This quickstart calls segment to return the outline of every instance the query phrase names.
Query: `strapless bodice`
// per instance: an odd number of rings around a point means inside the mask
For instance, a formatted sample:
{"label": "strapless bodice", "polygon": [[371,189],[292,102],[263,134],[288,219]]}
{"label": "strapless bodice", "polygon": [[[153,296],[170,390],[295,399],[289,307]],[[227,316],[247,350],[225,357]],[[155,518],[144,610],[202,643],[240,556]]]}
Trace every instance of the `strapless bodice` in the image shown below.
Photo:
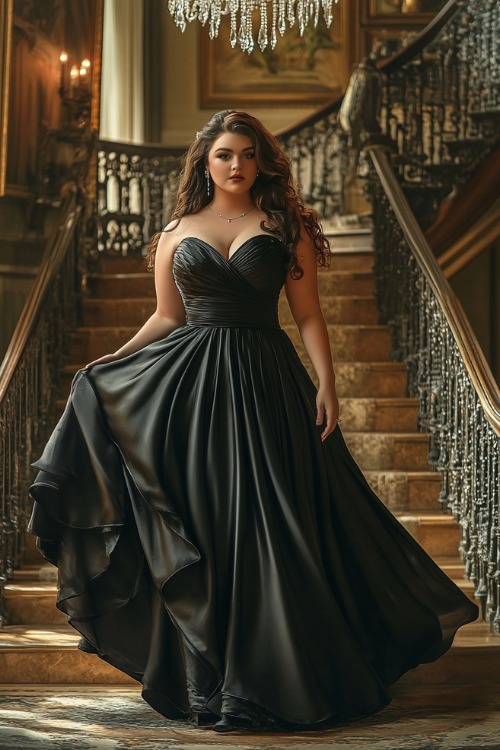
{"label": "strapless bodice", "polygon": [[187,325],[197,326],[264,327],[279,327],[278,316],[278,299],[286,276],[287,254],[279,239],[271,235],[259,234],[247,240],[227,259],[207,242],[195,237],[185,237],[179,244],[174,254],[173,271],[175,282],[180,292],[185,308]]}

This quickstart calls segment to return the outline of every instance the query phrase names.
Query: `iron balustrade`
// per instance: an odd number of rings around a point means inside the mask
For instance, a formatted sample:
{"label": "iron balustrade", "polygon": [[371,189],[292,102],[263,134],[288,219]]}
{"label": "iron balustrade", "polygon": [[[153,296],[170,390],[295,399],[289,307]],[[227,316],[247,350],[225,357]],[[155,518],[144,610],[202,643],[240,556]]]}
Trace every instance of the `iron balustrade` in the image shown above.
{"label": "iron balustrade", "polygon": [[483,615],[490,623],[493,634],[500,634],[500,485],[499,478],[500,436],[500,393],[465,314],[437,263],[407,202],[392,167],[388,153],[382,146],[368,146],[367,150],[372,164],[368,181],[374,213],[375,255],[374,271],[376,296],[382,322],[391,329],[391,358],[405,362],[408,374],[407,394],[419,400],[419,429],[430,434],[429,462],[441,473],[443,479],[440,500],[443,510],[452,513],[458,522],[461,532],[460,550],[465,566],[465,576],[475,582],[475,595],[481,602]]}
{"label": "iron balustrade", "polygon": [[61,222],[47,248],[37,280],[20,318],[0,368],[0,439],[2,446],[0,469],[0,626],[6,624],[7,616],[2,588],[24,561],[26,533],[31,503],[28,497],[28,488],[34,476],[30,463],[47,438],[54,425],[63,365],[69,349],[70,334],[77,321],[80,297],[79,248],[79,228],[81,209],[74,194],[70,194],[61,208]]}

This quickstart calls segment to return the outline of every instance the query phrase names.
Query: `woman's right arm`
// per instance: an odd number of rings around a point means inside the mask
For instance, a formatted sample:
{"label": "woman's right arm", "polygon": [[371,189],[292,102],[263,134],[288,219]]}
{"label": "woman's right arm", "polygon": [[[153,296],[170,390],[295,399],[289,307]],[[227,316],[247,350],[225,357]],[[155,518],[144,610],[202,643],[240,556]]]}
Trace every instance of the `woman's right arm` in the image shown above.
{"label": "woman's right arm", "polygon": [[99,358],[86,365],[86,370],[94,365],[117,360],[136,352],[151,343],[166,337],[174,330],[185,323],[185,312],[183,302],[174,280],[172,268],[173,256],[179,241],[173,233],[163,232],[159,240],[155,257],[155,270],[156,310],[133,337],[115,352]]}

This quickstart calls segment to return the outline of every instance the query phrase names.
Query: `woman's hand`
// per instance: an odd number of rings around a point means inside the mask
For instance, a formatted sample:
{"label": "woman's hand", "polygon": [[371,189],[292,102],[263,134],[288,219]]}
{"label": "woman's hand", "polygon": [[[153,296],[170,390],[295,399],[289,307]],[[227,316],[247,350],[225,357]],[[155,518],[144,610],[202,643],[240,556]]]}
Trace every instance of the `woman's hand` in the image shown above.
{"label": "woman's hand", "polygon": [[87,364],[83,369],[88,370],[95,365],[103,364],[118,360],[120,357],[115,353],[110,353],[112,354],[107,354]]}
{"label": "woman's hand", "polygon": [[338,399],[334,385],[320,386],[317,393],[316,400],[317,413],[316,420],[316,425],[321,426],[326,422],[325,426],[321,434],[321,440],[324,441],[329,434],[331,434],[336,427],[340,409]]}

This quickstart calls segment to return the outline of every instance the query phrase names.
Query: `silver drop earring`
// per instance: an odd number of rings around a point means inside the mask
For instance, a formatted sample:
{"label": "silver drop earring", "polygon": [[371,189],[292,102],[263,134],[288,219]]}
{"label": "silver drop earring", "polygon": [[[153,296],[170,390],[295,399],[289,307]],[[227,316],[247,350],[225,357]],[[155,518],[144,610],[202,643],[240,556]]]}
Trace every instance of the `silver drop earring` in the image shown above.
{"label": "silver drop earring", "polygon": [[207,182],[207,196],[210,197],[210,174],[208,168],[206,168],[205,171],[205,175]]}

